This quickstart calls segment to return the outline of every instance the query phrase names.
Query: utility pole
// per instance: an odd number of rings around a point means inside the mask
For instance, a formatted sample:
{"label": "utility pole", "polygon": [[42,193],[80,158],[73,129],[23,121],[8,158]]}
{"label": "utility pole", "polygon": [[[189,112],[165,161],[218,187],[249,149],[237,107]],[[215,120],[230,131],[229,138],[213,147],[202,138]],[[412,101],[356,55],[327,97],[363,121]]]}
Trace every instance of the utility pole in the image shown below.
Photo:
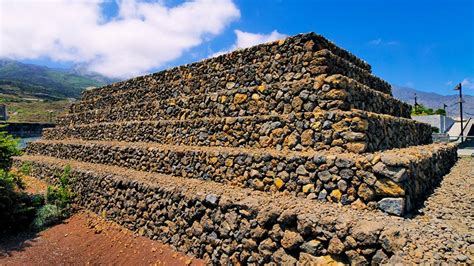
{"label": "utility pole", "polygon": [[446,117],[446,114],[447,116],[446,109],[447,105],[445,104],[443,104],[443,109]]}
{"label": "utility pole", "polygon": [[414,103],[415,113],[418,113],[418,106],[417,99],[417,95],[418,94],[414,93]]}
{"label": "utility pole", "polygon": [[462,85],[460,82],[455,88],[455,90],[459,90],[459,105],[460,111],[461,129],[460,135],[461,139],[461,143],[462,142],[464,141],[463,130],[464,130],[463,123],[463,110],[462,103],[463,105],[462,94]]}

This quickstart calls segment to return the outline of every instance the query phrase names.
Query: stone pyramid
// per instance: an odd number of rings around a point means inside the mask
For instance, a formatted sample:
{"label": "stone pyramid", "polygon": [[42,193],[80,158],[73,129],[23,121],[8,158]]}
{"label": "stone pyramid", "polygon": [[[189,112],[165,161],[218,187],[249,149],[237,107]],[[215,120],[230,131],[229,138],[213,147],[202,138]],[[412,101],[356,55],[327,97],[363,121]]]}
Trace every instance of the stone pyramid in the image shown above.
{"label": "stone pyramid", "polygon": [[235,263],[290,263],[338,258],[346,262],[380,262],[395,252],[396,233],[388,226],[400,216],[408,214],[420,205],[456,161],[456,145],[431,143],[431,126],[410,119],[411,106],[392,98],[391,85],[372,74],[370,65],[317,34],[309,33],[229,53],[221,56],[120,82],[84,92],[81,100],[71,106],[68,113],[60,117],[57,127],[43,131],[43,139],[28,145],[25,155],[14,159],[17,166],[29,161],[34,176],[56,183],[58,174],[67,165],[72,167],[73,178],[71,185],[79,204],[142,234],[168,243],[180,250],[216,264]]}

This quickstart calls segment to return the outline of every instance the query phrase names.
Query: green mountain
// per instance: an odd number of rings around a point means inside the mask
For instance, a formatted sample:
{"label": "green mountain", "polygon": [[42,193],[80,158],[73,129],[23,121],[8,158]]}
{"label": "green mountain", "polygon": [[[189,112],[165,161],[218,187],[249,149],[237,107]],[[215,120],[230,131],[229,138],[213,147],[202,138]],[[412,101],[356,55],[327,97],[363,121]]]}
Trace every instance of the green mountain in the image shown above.
{"label": "green mountain", "polygon": [[95,73],[91,73],[79,72],[74,68],[70,70],[56,69],[30,64],[25,64],[17,61],[11,60],[0,59],[0,93],[9,94],[15,94],[30,95],[34,97],[50,99],[59,98],[79,98],[82,90],[88,87],[100,87],[113,81]]}

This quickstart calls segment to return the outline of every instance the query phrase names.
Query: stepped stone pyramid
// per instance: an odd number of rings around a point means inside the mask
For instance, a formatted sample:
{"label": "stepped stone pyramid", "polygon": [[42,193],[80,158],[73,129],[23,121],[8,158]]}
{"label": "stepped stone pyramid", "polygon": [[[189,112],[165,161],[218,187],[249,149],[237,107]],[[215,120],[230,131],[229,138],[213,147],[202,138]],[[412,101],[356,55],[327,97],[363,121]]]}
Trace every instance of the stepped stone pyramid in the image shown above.
{"label": "stepped stone pyramid", "polygon": [[390,85],[372,74],[370,65],[318,35],[309,33],[241,50],[199,62],[128,80],[84,92],[81,100],[71,106],[69,112],[61,117],[56,127],[44,130],[43,139],[29,144],[24,155],[15,159],[17,166],[29,161],[34,176],[55,183],[62,168],[70,164],[73,173],[72,188],[80,204],[150,238],[162,240],[185,252],[215,263],[279,263],[312,262],[337,256],[343,261],[356,263],[382,262],[396,252],[397,232],[393,227],[399,217],[418,207],[457,160],[455,144],[431,144],[431,126],[410,119],[410,106],[393,98]]}

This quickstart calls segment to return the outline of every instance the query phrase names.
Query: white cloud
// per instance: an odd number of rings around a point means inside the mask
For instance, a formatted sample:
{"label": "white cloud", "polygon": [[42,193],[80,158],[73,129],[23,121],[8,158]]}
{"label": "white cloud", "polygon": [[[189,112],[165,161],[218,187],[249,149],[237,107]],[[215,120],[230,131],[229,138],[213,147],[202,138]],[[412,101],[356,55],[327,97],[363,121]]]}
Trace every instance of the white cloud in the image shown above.
{"label": "white cloud", "polygon": [[451,86],[453,83],[453,81],[451,80],[448,81],[444,84],[447,86]]}
{"label": "white cloud", "polygon": [[471,78],[465,78],[461,83],[464,89],[465,88],[470,89],[474,89],[474,80]]}
{"label": "white cloud", "polygon": [[379,38],[377,39],[376,39],[369,41],[369,44],[373,45],[377,45],[381,44],[382,40],[383,39]]}
{"label": "white cloud", "polygon": [[237,38],[235,43],[227,49],[225,49],[211,55],[210,57],[214,57],[238,49],[246,48],[260,44],[275,41],[287,37],[287,35],[279,33],[277,30],[273,30],[271,33],[267,34],[254,33],[246,32],[239,30],[235,30],[234,32]]}
{"label": "white cloud", "polygon": [[240,18],[240,12],[231,0],[195,0],[171,7],[166,6],[163,1],[153,3],[134,0],[121,0],[117,2],[119,8],[117,16],[106,20],[102,13],[101,5],[104,0],[88,0],[80,1],[64,0],[42,1],[23,1],[8,0],[0,2],[0,56],[15,59],[30,59],[46,57],[56,61],[67,61],[86,64],[89,70],[113,77],[128,77],[141,74],[152,68],[159,67],[181,56],[186,50],[199,45],[211,36],[219,34],[234,20]]}
{"label": "white cloud", "polygon": [[399,43],[399,42],[394,40],[386,41],[381,38],[376,38],[378,39],[371,40],[367,43],[370,45],[377,46],[381,45],[385,45],[389,46],[398,45]]}

